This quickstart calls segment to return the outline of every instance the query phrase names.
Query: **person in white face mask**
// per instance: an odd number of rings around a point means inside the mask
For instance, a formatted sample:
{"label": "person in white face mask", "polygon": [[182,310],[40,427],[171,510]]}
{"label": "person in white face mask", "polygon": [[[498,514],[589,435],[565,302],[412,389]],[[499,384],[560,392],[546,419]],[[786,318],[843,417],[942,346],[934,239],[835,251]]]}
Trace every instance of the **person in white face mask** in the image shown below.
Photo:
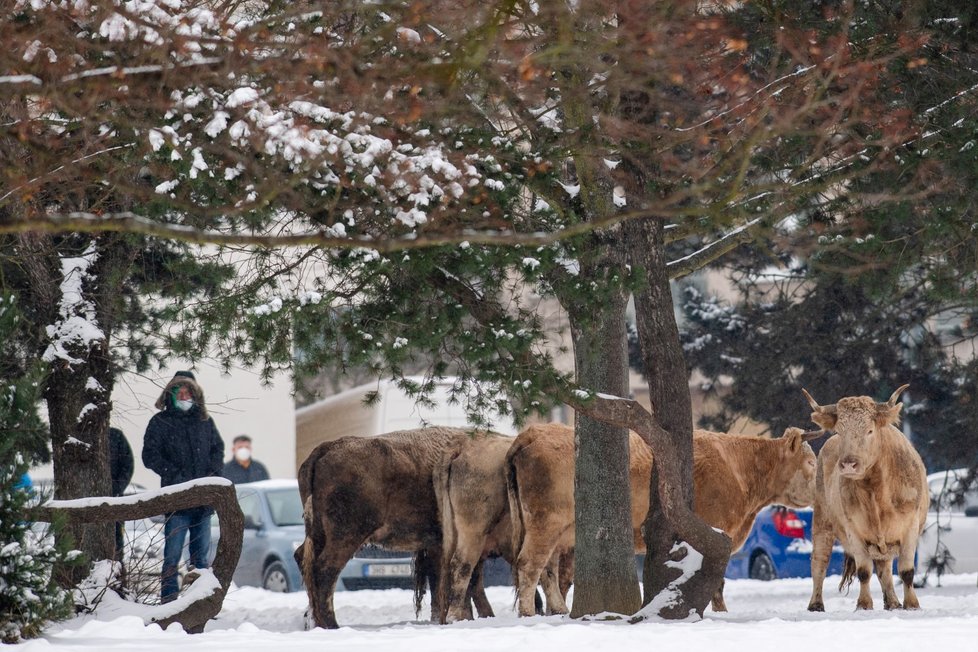
{"label": "person in white face mask", "polygon": [[[178,371],[164,389],[155,406],[160,410],[150,421],[144,436],[142,459],[145,466],[160,475],[162,487],[189,482],[200,478],[220,476],[223,464],[224,444],[213,420],[208,414],[202,389],[191,371]],[[178,569],[185,540],[189,534],[189,547],[190,561],[194,568],[207,568],[210,542],[210,517],[214,510],[206,505],[166,514],[164,556],[161,578],[161,598],[164,603],[176,599],[179,590]]]}
{"label": "person in white face mask", "polygon": [[252,440],[248,435],[242,434],[234,438],[232,446],[232,459],[224,464],[222,475],[236,484],[240,484],[269,479],[269,474],[265,466],[260,462],[252,458]]}

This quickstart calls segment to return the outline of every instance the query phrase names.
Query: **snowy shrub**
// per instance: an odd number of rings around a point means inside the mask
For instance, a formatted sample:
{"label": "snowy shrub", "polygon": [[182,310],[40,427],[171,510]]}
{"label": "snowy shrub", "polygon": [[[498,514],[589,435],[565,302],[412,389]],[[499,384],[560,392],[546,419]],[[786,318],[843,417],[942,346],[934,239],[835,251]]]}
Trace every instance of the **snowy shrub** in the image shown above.
{"label": "snowy shrub", "polygon": [[36,367],[17,367],[18,351],[13,348],[10,335],[19,324],[13,300],[8,296],[0,295],[0,376],[3,380],[0,384],[0,642],[11,643],[38,635],[46,623],[72,614],[70,594],[58,586],[53,577],[56,564],[67,562],[73,555],[54,543],[51,533],[58,528],[40,527],[28,521],[27,510],[33,499],[33,491],[24,482],[29,460],[35,460],[40,454],[37,442],[46,440],[46,430],[37,415],[38,374]]}
{"label": "snowy shrub", "polygon": [[12,643],[22,639],[37,636],[48,622],[66,617],[72,613],[71,596],[53,580],[54,566],[70,557],[55,545],[53,538],[45,531],[33,529],[31,523],[25,520],[25,513],[31,494],[29,488],[18,486],[26,469],[23,459],[18,453],[12,463],[0,462],[0,639],[4,643]]}

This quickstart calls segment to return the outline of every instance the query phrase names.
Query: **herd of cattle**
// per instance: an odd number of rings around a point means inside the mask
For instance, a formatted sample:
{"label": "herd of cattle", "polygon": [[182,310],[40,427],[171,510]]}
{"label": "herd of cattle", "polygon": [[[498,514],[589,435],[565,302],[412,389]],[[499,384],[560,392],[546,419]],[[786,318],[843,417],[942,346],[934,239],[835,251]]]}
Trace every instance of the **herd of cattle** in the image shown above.
{"label": "herd of cattle", "polygon": [[[337,628],[333,597],[340,571],[364,542],[415,553],[415,604],[419,609],[426,585],[431,587],[432,621],[452,622],[473,617],[473,605],[480,618],[493,615],[482,584],[481,563],[488,555],[499,555],[513,565],[519,615],[534,615],[537,585],[543,588],[548,614],[567,613],[566,597],[574,574],[574,430],[562,424],[532,425],[515,437],[441,426],[398,432],[372,438],[348,437],[320,444],[300,467],[299,483],[307,537],[295,554],[308,593],[311,616],[316,627]],[[902,606],[893,587],[892,561],[895,557],[904,589],[903,607],[920,608],[913,588],[914,554],[929,504],[925,469],[920,457],[897,427],[901,405],[896,402],[906,385],[881,404],[868,397],[848,397],[823,407],[805,392],[814,411],[810,417],[822,429],[811,433],[791,427],[778,439],[694,431],[695,513],[731,537],[734,552],[742,546],[758,511],[772,502],[798,508],[814,504],[812,571],[814,588],[808,610],[823,611],[822,585],[834,540],[840,540],[847,554],[842,584],[848,586],[855,575],[861,583],[857,609],[873,609],[868,583],[875,567],[887,610]],[[630,478],[633,533],[636,553],[645,551],[640,529],[648,509],[652,453],[635,433],[630,433]],[[829,435],[817,458],[806,440]],[[714,610],[726,610],[721,588],[711,602]]]}

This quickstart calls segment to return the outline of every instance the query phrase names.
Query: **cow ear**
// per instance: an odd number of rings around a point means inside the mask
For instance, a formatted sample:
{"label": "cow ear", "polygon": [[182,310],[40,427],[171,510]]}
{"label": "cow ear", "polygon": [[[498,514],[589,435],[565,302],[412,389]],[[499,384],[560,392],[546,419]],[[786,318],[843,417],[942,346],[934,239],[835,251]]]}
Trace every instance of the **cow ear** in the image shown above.
{"label": "cow ear", "polygon": [[886,403],[877,403],[876,420],[879,427],[884,427],[888,425],[895,425],[899,423],[902,404],[895,403],[899,397],[909,386],[909,384],[905,384],[895,390]]}
{"label": "cow ear", "polygon": [[889,425],[895,425],[899,424],[903,403],[899,403],[891,406],[885,403],[881,403],[877,405],[876,418],[875,420],[880,429]]}
{"label": "cow ear", "polygon": [[834,429],[837,420],[837,416],[834,412],[830,412],[825,410],[817,410],[811,414],[811,420],[825,430],[830,430]]}
{"label": "cow ear", "polygon": [[793,455],[797,453],[803,445],[803,431],[799,428],[789,426],[781,437],[786,440],[787,452]]}

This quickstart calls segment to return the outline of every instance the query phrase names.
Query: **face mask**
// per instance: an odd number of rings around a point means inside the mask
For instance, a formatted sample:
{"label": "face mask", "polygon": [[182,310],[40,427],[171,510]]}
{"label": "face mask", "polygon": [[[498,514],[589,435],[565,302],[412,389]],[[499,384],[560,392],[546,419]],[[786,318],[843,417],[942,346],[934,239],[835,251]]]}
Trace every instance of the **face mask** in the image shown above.
{"label": "face mask", "polygon": [[194,405],[194,401],[191,399],[184,400],[176,399],[174,402],[175,407],[180,410],[185,412],[189,410]]}
{"label": "face mask", "polygon": [[251,450],[243,447],[236,450],[234,454],[235,458],[239,461],[243,462],[249,460],[251,457]]}

